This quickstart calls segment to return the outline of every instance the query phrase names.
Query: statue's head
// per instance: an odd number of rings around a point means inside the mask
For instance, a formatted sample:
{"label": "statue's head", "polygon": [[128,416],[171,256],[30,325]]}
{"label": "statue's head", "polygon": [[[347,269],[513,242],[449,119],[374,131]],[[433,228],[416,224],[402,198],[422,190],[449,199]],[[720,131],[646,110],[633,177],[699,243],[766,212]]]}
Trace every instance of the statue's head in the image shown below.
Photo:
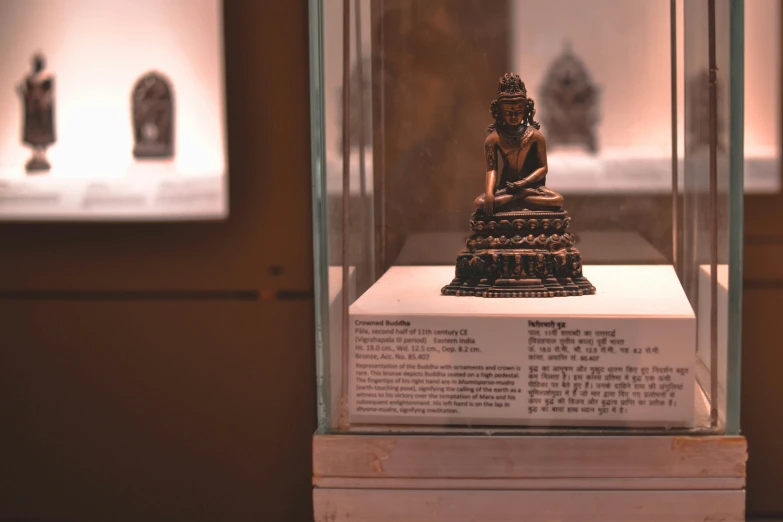
{"label": "statue's head", "polygon": [[33,71],[37,73],[41,71],[45,68],[45,57],[40,53],[35,53],[31,60]]}
{"label": "statue's head", "polygon": [[488,129],[490,133],[498,127],[513,128],[522,125],[531,125],[537,128],[541,127],[533,118],[535,114],[534,101],[528,98],[526,88],[519,76],[513,73],[507,73],[498,80],[497,97],[490,105],[490,111],[495,121]]}

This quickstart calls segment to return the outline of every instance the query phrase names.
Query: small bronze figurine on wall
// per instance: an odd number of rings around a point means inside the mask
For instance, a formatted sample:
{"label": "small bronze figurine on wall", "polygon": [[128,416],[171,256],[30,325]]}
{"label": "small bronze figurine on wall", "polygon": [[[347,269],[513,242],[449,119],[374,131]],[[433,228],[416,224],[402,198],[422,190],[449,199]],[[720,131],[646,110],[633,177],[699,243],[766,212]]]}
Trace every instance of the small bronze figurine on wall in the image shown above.
{"label": "small bronze figurine on wall", "polygon": [[32,59],[32,71],[25,79],[18,89],[23,102],[24,122],[22,136],[22,141],[33,148],[33,155],[26,165],[26,170],[33,173],[46,171],[51,168],[45,156],[46,148],[55,142],[54,113],[54,78],[52,74],[45,70],[45,57],[41,54],[35,54]]}
{"label": "small bronze figurine on wall", "polygon": [[574,246],[575,239],[568,231],[571,219],[563,208],[563,196],[545,186],[548,169],[545,139],[534,119],[535,111],[533,99],[528,98],[525,86],[518,75],[508,73],[499,79],[497,99],[489,106],[496,123],[489,126],[484,148],[486,167],[485,192],[474,201],[476,209],[470,221],[471,234],[466,241],[466,247],[458,254],[455,279],[441,290],[443,295],[493,297],[550,297],[595,294],[595,289],[582,274],[581,254]]}
{"label": "small bronze figurine on wall", "polygon": [[132,97],[132,111],[134,138],[135,145],[132,154],[137,158],[170,158],[174,155],[173,126],[174,105],[173,92],[169,82],[164,76],[156,72],[149,72],[138,80],[133,90]]}
{"label": "small bronze figurine on wall", "polygon": [[599,92],[592,82],[586,67],[567,45],[564,52],[553,61],[548,70],[541,88],[541,100],[544,113],[543,122],[547,129],[550,145],[571,145],[582,146],[592,153],[596,153],[598,149],[596,134],[596,125],[598,121],[598,104]]}

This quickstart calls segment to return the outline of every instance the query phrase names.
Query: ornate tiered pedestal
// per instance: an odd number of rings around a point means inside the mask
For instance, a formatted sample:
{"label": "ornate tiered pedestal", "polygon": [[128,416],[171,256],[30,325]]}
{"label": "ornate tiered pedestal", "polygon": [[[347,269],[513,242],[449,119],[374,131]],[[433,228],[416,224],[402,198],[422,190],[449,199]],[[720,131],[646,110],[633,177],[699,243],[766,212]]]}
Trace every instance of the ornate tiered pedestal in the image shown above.
{"label": "ornate tiered pedestal", "polygon": [[515,210],[495,213],[489,216],[480,211],[473,214],[470,223],[472,234],[466,239],[466,247],[458,254],[455,278],[441,290],[443,295],[491,297],[554,297],[595,294],[595,288],[582,274],[581,254],[574,246],[575,239],[567,230],[571,220],[566,211]]}

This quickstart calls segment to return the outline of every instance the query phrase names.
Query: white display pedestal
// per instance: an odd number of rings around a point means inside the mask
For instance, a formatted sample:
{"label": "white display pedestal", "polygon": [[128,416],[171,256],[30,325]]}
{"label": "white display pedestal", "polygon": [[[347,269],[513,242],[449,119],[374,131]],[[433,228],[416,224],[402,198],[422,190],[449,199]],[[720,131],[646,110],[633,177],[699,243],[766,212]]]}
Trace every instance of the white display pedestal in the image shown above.
{"label": "white display pedestal", "polygon": [[[377,415],[378,425],[351,425],[350,434],[315,434],[313,446],[314,521],[319,522],[562,522],[693,522],[707,520],[744,521],[746,440],[738,436],[677,435],[601,430],[565,430],[550,434],[536,427],[499,434],[495,428],[453,430],[420,424],[444,420],[436,416],[403,415],[405,426],[389,426],[390,415]],[[542,299],[491,299],[439,296],[439,289],[452,278],[453,267],[394,267],[350,307],[350,328],[370,329],[369,333],[352,332],[354,356],[357,343],[380,348],[361,352],[380,356],[376,359],[351,359],[366,361],[415,361],[407,356],[424,354],[435,358],[472,356],[505,358],[516,353],[530,355],[529,331],[520,336],[516,330],[555,330],[562,321],[581,330],[609,331],[601,322],[613,321],[614,340],[623,338],[632,349],[637,339],[656,340],[659,353],[623,354],[640,360],[623,366],[643,366],[648,356],[663,365],[681,364],[692,368],[696,363],[695,343],[696,320],[670,266],[610,267],[585,267],[585,274],[598,289],[595,296]],[[428,337],[423,343],[407,343],[410,349],[388,351],[383,336],[399,337]],[[529,424],[533,419],[527,409],[507,416],[501,407],[497,424]],[[668,425],[681,415],[694,415],[692,408],[668,408],[654,425]],[[695,425],[704,426],[708,419],[703,396],[697,387]],[[433,333],[373,334],[372,329],[432,329]],[[435,341],[433,321],[445,322],[438,339],[456,338],[458,343]],[[615,420],[618,425],[650,425],[642,420],[650,411],[639,411],[637,421]],[[467,347],[468,351],[426,350],[429,345]],[[530,327],[528,321],[555,322],[555,327]],[[482,330],[482,322],[492,326],[497,335]],[[384,325],[359,324],[355,321],[382,321]],[[601,417],[599,424],[612,424],[610,415]],[[379,337],[371,342],[355,337]],[[587,414],[579,422],[590,425]],[[424,351],[414,351],[412,346],[424,346]],[[693,385],[692,371],[686,379]]]}
{"label": "white display pedestal", "polygon": [[665,265],[642,266],[585,266],[584,273],[597,289],[597,295],[542,299],[494,299],[442,296],[439,289],[453,278],[453,267],[393,267],[350,307],[349,419],[351,424],[505,425],[664,427],[705,426],[709,409],[701,393],[695,393],[695,316],[673,269]]}

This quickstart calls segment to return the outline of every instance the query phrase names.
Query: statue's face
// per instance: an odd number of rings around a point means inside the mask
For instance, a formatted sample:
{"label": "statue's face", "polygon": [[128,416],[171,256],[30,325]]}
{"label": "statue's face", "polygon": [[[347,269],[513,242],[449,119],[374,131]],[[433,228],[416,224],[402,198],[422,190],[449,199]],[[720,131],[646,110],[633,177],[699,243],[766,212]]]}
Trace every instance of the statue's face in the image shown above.
{"label": "statue's face", "polygon": [[517,126],[521,124],[523,120],[526,107],[526,104],[523,100],[518,102],[505,102],[501,104],[501,115],[506,126]]}

